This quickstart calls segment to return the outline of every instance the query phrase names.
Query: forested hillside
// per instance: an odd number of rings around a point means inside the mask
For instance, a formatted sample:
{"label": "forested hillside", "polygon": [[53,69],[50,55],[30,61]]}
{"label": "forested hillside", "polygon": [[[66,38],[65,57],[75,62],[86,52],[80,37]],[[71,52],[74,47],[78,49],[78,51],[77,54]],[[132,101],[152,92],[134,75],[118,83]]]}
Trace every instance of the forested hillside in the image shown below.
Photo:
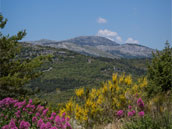
{"label": "forested hillside", "polygon": [[[42,76],[38,78],[31,81],[31,83],[27,84],[27,86],[35,90],[40,90],[41,92],[40,96],[47,96],[47,94],[51,93],[51,94],[56,95],[56,101],[58,97],[59,94],[60,97],[65,96],[66,93],[70,92],[70,97],[73,92],[73,89],[80,87],[86,87],[90,88],[98,86],[104,81],[110,79],[112,74],[117,72],[120,73],[132,74],[135,77],[144,75],[146,71],[146,62],[150,60],[151,59],[113,59],[97,57],[86,56],[81,54],[64,49],[61,49],[43,46],[29,44],[27,43],[21,43],[22,45],[21,57],[24,58],[32,58],[36,56],[41,55],[52,54],[53,56],[52,61],[49,62],[45,64],[41,67],[41,71],[43,71],[43,72]],[[69,97],[64,97],[67,98]]]}

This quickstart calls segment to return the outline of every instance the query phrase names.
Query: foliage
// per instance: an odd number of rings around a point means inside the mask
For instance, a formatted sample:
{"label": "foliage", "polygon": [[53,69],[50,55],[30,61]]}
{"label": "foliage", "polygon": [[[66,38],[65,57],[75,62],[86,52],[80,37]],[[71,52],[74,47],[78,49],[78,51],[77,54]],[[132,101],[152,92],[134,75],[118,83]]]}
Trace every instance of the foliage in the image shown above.
{"label": "foliage", "polygon": [[22,101],[20,101],[10,98],[6,98],[0,101],[0,111],[1,115],[0,120],[0,124],[2,128],[3,129],[12,129],[10,128],[17,129],[17,128],[22,129],[36,128],[45,129],[71,129],[71,125],[69,123],[69,118],[66,117],[65,113],[62,114],[62,117],[61,117],[54,112],[49,112],[48,108],[44,107],[45,106],[37,105],[33,104],[31,99],[27,102],[26,100]]}
{"label": "foliage", "polygon": [[152,97],[153,96],[157,95],[159,93],[163,92],[167,92],[172,89],[172,48],[171,48],[169,43],[167,41],[165,47],[162,51],[158,51],[155,53],[153,53],[153,58],[151,64],[148,65],[148,70],[147,75],[149,80],[149,84],[147,88],[148,96]]}
{"label": "foliage", "polygon": [[[66,103],[65,107],[61,108],[60,112],[66,112],[71,118],[75,119],[81,124],[87,128],[92,127],[99,124],[105,123],[109,123],[113,121],[117,121],[122,115],[125,110],[127,109],[128,105],[134,105],[134,100],[139,99],[135,96],[144,96],[143,91],[144,90],[146,85],[147,85],[147,81],[146,78],[139,78],[137,83],[133,83],[131,75],[125,76],[125,74],[119,75],[118,77],[118,74],[113,74],[112,79],[104,83],[101,88],[95,89],[97,88],[92,88],[91,90],[87,89],[87,90],[83,92],[84,89],[82,88],[75,90],[76,96],[77,97],[72,98]],[[139,104],[141,102],[142,104],[142,101],[141,101],[137,103]]]}
{"label": "foliage", "polygon": [[[33,59],[22,59],[18,57],[19,56],[21,47],[18,41],[22,39],[26,34],[25,29],[24,31],[20,31],[15,35],[10,37],[9,35],[5,36],[0,32],[0,99],[7,97],[16,97],[22,95],[27,95],[25,94],[29,92],[23,86],[25,83],[30,81],[30,80],[35,78],[37,77],[42,73],[39,71],[34,70],[39,67],[49,56],[40,56]],[[0,13],[0,29],[2,29],[4,28],[7,21],[7,19],[4,20],[3,16]]]}
{"label": "foliage", "polygon": [[63,49],[41,46],[34,45],[27,43],[21,43],[22,45],[21,54],[21,58],[33,58],[42,54],[48,53],[53,55],[52,62],[45,63],[39,70],[44,71],[43,75],[36,79],[32,80],[28,87],[31,87],[32,89],[39,88],[41,92],[39,95],[39,98],[46,99],[49,103],[53,103],[53,104],[61,102],[68,101],[74,94],[74,89],[81,87],[86,87],[90,89],[93,88],[99,87],[103,81],[111,79],[111,75],[115,72],[119,72],[120,73],[124,72],[127,74],[133,74],[133,80],[135,80],[137,76],[141,76],[146,74],[146,59],[113,59],[93,57],[82,55],[78,53]]}

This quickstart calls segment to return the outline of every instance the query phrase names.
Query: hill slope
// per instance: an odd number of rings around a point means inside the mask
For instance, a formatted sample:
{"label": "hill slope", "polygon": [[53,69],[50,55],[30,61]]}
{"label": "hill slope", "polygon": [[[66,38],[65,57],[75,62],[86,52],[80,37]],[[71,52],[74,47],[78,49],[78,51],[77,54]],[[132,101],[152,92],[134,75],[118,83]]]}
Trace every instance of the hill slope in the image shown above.
{"label": "hill slope", "polygon": [[[24,58],[30,58],[34,57],[38,55],[51,54],[54,56],[52,62],[47,62],[49,63],[44,64],[40,70],[44,72],[42,76],[37,79],[34,80],[30,83],[26,85],[33,89],[39,88],[40,89],[42,93],[40,94],[41,96],[46,98],[50,95],[51,96],[49,102],[52,98],[51,94],[52,95],[56,95],[56,100],[53,101],[59,101],[60,98],[66,94],[71,96],[71,94],[75,88],[80,87],[94,87],[99,86],[102,82],[111,78],[112,73],[118,72],[119,73],[125,72],[127,74],[133,74],[133,76],[143,75],[146,71],[146,69],[145,71],[146,66],[145,64],[147,59],[131,59],[133,60],[125,59],[113,59],[98,57],[87,56],[74,52],[64,49],[55,48],[51,47],[34,45],[26,43],[22,43],[22,51],[21,56]],[[140,65],[142,65],[142,67],[136,67]],[[58,100],[57,98],[58,96],[59,98]],[[72,91],[69,93],[67,92]]]}

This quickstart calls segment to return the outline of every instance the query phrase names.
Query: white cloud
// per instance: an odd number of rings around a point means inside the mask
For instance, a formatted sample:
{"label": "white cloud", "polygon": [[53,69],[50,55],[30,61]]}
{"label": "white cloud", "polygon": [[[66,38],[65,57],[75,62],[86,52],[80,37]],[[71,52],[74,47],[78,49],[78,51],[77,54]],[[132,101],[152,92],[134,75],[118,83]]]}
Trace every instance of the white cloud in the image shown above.
{"label": "white cloud", "polygon": [[98,23],[102,24],[107,22],[107,20],[105,18],[99,17],[97,20]]}
{"label": "white cloud", "polygon": [[140,42],[138,40],[134,40],[134,39],[130,37],[124,42],[127,43],[133,43],[138,44]]}
{"label": "white cloud", "polygon": [[122,42],[122,38],[119,36],[117,36],[116,39],[117,41]]}
{"label": "white cloud", "polygon": [[100,36],[105,37],[111,40],[118,42],[122,42],[122,38],[119,36],[117,32],[114,32],[107,29],[103,29],[105,30],[100,30],[97,32],[97,36]]}

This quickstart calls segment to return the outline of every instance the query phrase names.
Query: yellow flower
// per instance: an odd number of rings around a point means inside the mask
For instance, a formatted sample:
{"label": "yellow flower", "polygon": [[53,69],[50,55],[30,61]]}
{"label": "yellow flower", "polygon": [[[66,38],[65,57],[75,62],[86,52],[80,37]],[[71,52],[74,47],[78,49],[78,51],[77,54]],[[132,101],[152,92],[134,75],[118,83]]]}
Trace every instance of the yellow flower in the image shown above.
{"label": "yellow flower", "polygon": [[127,85],[131,85],[132,84],[132,80],[131,75],[129,75],[124,79],[126,80],[124,80]]}
{"label": "yellow flower", "polygon": [[79,88],[81,89],[77,89],[76,88],[75,93],[78,97],[81,97],[84,93],[84,88]]}
{"label": "yellow flower", "polygon": [[124,72],[120,77],[119,79],[119,83],[122,83],[124,80],[125,76]]}
{"label": "yellow flower", "polygon": [[68,112],[72,112],[73,110],[74,105],[72,104],[75,103],[71,100],[67,102],[66,105],[66,111]]}
{"label": "yellow flower", "polygon": [[112,80],[114,84],[117,82],[117,78],[118,74],[116,73],[112,75]]}
{"label": "yellow flower", "polygon": [[95,99],[96,98],[98,94],[97,95],[97,91],[94,87],[91,91],[90,95],[89,93],[91,99]]}
{"label": "yellow flower", "polygon": [[146,78],[144,78],[142,83],[140,85],[141,88],[145,87],[146,85],[147,87],[147,83],[148,83]]}
{"label": "yellow flower", "polygon": [[104,100],[103,95],[99,95],[97,101],[98,106],[99,105],[103,103]]}
{"label": "yellow flower", "polygon": [[113,99],[113,103],[116,105],[118,102],[118,100],[114,97]]}
{"label": "yellow flower", "polygon": [[93,102],[89,99],[87,99],[86,102],[86,106],[88,107],[92,106]]}
{"label": "yellow flower", "polygon": [[102,90],[102,93],[106,93],[108,90],[107,84],[105,84]]}
{"label": "yellow flower", "polygon": [[119,99],[122,101],[126,100],[125,99],[125,97],[122,93],[120,96],[119,94]]}
{"label": "yellow flower", "polygon": [[82,122],[87,120],[88,118],[88,114],[87,116],[88,112],[88,109],[80,107],[77,103],[75,109],[75,115],[76,119]]}
{"label": "yellow flower", "polygon": [[64,115],[62,114],[67,112],[66,111],[65,108],[61,108],[63,109],[60,109],[59,114],[60,116]]}

